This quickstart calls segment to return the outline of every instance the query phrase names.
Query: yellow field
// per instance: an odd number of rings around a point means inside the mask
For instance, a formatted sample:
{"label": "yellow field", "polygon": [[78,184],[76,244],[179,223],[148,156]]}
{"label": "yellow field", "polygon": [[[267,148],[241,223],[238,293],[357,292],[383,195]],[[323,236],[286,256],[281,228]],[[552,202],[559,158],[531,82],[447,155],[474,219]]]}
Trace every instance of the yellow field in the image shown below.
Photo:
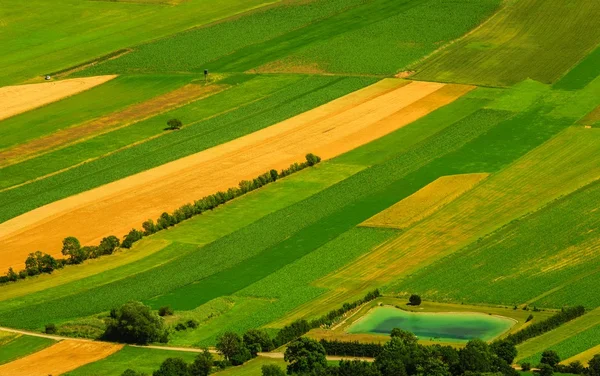
{"label": "yellow field", "polygon": [[316,300],[300,307],[288,318],[312,317],[337,307],[344,302],[359,298],[369,290],[395,281],[455,251],[513,220],[540,208],[549,202],[578,188],[600,178],[600,129],[569,128],[495,175],[491,176],[475,188],[450,203],[429,217],[345,267],[317,282],[317,286],[333,290]]}
{"label": "yellow field", "polygon": [[436,212],[446,205],[472,188],[478,183],[490,174],[480,173],[482,174],[469,174],[446,176],[440,178],[429,184],[412,195],[402,200],[396,204],[369,219],[361,224],[360,226],[405,229]]}
{"label": "yellow field", "polygon": [[[103,186],[44,206],[0,224],[0,270],[21,266],[28,253],[41,249],[58,257],[62,238],[75,235],[84,244],[95,244],[109,234],[123,235],[149,218],[157,218],[162,212],[171,211],[198,198],[237,185],[240,180],[252,178],[272,168],[279,169],[302,160],[307,152],[313,152],[325,159],[332,158],[402,127],[461,96],[474,88],[467,86],[420,82],[407,83],[396,79],[387,79],[273,126],[204,151]],[[179,194],[172,195],[172,186],[177,186]],[[86,218],[85,224],[80,218]]]}
{"label": "yellow field", "polygon": [[107,343],[97,342],[88,342],[73,340],[65,340],[43,350],[7,364],[0,366],[0,376],[38,376],[59,375],[65,373],[89,363],[97,361],[106,357],[121,349],[124,346]]}
{"label": "yellow field", "polygon": [[560,363],[565,364],[571,364],[569,363],[574,362],[578,361],[585,365],[592,359],[595,355],[600,354],[600,345],[598,345],[579,354],[564,360]]}
{"label": "yellow field", "polygon": [[2,103],[0,110],[0,120],[13,116],[18,114],[59,100],[92,88],[96,86],[104,83],[116,77],[113,75],[102,76],[71,79],[46,83],[23,85],[0,87],[0,103]]}

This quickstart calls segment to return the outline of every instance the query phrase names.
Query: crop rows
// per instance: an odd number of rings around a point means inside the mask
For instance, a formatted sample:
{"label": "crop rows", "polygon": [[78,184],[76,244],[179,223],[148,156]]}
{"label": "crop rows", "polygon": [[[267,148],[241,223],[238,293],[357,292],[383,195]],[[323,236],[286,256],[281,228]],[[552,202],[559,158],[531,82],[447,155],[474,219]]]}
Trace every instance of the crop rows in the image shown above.
{"label": "crop rows", "polygon": [[306,77],[291,85],[286,86],[263,99],[246,104],[222,115],[205,120],[176,132],[172,132],[138,145],[76,167],[61,173],[0,194],[1,222],[17,215],[45,204],[160,165],[206,149],[269,126],[332,100],[374,82],[371,78]]}
{"label": "crop rows", "polygon": [[3,364],[8,363],[14,360],[25,356],[41,350],[55,343],[55,341],[50,339],[31,336],[17,336],[17,337],[6,343],[0,345],[0,365]]}
{"label": "crop rows", "polygon": [[582,89],[588,84],[600,75],[600,47],[598,47],[580,62],[570,71],[552,86],[557,89],[575,90]]}

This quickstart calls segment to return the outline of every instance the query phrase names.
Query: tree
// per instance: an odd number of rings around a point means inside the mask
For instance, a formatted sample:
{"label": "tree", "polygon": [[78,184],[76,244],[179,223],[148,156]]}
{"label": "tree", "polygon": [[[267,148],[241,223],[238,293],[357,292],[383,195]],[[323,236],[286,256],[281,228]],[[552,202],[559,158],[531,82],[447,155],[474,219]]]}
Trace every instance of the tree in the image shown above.
{"label": "tree", "polygon": [[57,331],[56,325],[52,323],[45,325],[45,333],[48,334],[55,334]]}
{"label": "tree", "polygon": [[139,373],[132,369],[127,369],[120,375],[123,376],[147,376],[147,375],[143,373]]}
{"label": "tree", "polygon": [[167,121],[167,129],[170,130],[177,130],[181,128],[182,127],[182,123],[180,120],[176,119],[169,119],[171,120]]}
{"label": "tree", "polygon": [[213,357],[207,349],[203,349],[205,350],[197,356],[194,361],[189,367],[190,376],[207,376],[210,372],[214,363]]}
{"label": "tree", "polygon": [[583,364],[579,361],[575,361],[570,363],[569,364],[567,367],[569,373],[576,374],[584,374],[586,369],[585,368]]}
{"label": "tree", "polygon": [[540,363],[543,364],[547,364],[554,368],[559,362],[560,364],[560,357],[556,351],[551,350],[547,350],[542,353],[542,355]]}
{"label": "tree", "polygon": [[142,344],[147,344],[153,342],[166,342],[168,337],[168,333],[165,328],[162,318],[153,312],[150,307],[138,302],[129,302],[120,307],[119,309],[111,311],[111,317],[106,320],[106,330],[103,336],[105,339],[120,342]]}
{"label": "tree", "polygon": [[531,370],[531,363],[526,362],[519,365],[521,366],[521,370],[523,371],[527,371]]}
{"label": "tree", "polygon": [[74,237],[68,237],[63,240],[63,246],[61,252],[64,256],[69,256],[74,252],[80,249],[81,245],[78,239]]}
{"label": "tree", "polygon": [[285,373],[283,369],[278,366],[274,364],[268,364],[262,366],[262,376],[285,376]]}
{"label": "tree", "polygon": [[179,358],[168,358],[160,365],[159,369],[153,372],[153,376],[189,376],[190,374],[187,363],[183,359]]}
{"label": "tree", "polygon": [[274,346],[273,347],[273,342],[269,334],[265,330],[255,329],[249,329],[243,336],[243,342],[248,346],[255,344],[260,345],[260,351],[268,352],[272,350]]}
{"label": "tree", "polygon": [[588,365],[588,375],[591,376],[600,376],[600,354],[596,354],[589,362]]}
{"label": "tree", "polygon": [[517,355],[517,351],[516,347],[512,342],[504,340],[500,340],[492,343],[491,348],[492,352],[497,356],[502,359],[508,364],[512,364]]}
{"label": "tree", "polygon": [[119,239],[116,236],[112,235],[107,237],[106,237],[101,240],[99,247],[100,254],[107,255],[111,254],[119,247],[120,243]]}
{"label": "tree", "polygon": [[544,364],[540,364],[539,369],[539,376],[552,376],[554,371],[553,367],[551,365],[543,363]]}
{"label": "tree", "polygon": [[284,360],[289,363],[287,367],[287,374],[300,373],[307,373],[312,372],[315,370],[322,369],[327,367],[327,363],[325,350],[321,344],[314,340],[305,337],[301,337],[290,343],[287,348],[284,355]]}
{"label": "tree", "polygon": [[416,345],[418,341],[418,338],[411,332],[403,330],[399,328],[393,328],[390,334],[391,338],[396,338],[403,342],[405,345],[412,346]]}
{"label": "tree", "polygon": [[174,314],[174,313],[173,309],[169,306],[162,306],[164,307],[160,307],[158,311],[159,316],[163,317],[166,316],[170,316]]}
{"label": "tree", "polygon": [[492,356],[493,356],[487,343],[479,339],[473,339],[468,342],[465,347],[459,351],[460,364],[463,371],[482,372],[491,372]]}
{"label": "tree", "polygon": [[9,267],[8,271],[6,275],[6,276],[8,280],[13,282],[18,280],[19,279],[19,275],[16,273],[12,267]]}
{"label": "tree", "polygon": [[418,306],[420,305],[422,301],[420,296],[415,294],[412,294],[409,299],[409,301],[410,305],[414,306]]}
{"label": "tree", "polygon": [[123,248],[127,248],[127,249],[131,248],[132,244],[143,238],[143,234],[140,230],[132,229],[124,238],[124,239],[121,245]]}
{"label": "tree", "polygon": [[364,376],[381,376],[381,373],[373,363],[366,362],[357,360],[340,360],[337,372],[337,376],[353,376],[357,375]]}
{"label": "tree", "polygon": [[407,375],[406,367],[403,360],[406,359],[409,352],[406,344],[400,336],[393,336],[391,340],[384,344],[382,351],[375,359],[375,364],[383,376],[394,375],[403,376]]}
{"label": "tree", "polygon": [[310,153],[305,156],[305,158],[308,165],[308,166],[312,166],[320,162],[321,160],[321,158],[311,153]]}
{"label": "tree", "polygon": [[451,376],[449,368],[442,360],[435,358],[426,358],[424,362],[417,367],[417,376]]}
{"label": "tree", "polygon": [[241,337],[237,333],[231,332],[226,332],[217,338],[216,348],[227,360],[231,360],[231,358],[242,351],[243,345],[243,341]]}

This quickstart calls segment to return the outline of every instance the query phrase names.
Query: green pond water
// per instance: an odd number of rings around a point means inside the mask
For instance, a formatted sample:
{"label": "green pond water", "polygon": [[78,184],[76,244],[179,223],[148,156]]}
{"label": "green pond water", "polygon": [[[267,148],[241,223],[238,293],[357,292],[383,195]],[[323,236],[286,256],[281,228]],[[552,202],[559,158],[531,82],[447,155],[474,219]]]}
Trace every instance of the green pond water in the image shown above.
{"label": "green pond water", "polygon": [[374,308],[361,319],[350,326],[347,331],[354,334],[390,334],[393,328],[398,328],[412,332],[419,338],[427,340],[432,339],[453,342],[465,342],[471,339],[478,338],[487,341],[491,340],[500,335],[512,327],[515,322],[511,319],[479,313],[431,313],[409,312],[397,308],[384,306]]}

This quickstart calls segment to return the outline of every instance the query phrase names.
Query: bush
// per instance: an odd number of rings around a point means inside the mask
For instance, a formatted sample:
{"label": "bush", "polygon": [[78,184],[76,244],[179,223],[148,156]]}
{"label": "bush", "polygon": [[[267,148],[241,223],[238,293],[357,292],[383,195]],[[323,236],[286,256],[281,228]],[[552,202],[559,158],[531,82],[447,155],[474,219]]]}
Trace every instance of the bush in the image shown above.
{"label": "bush", "polygon": [[522,371],[527,371],[531,370],[531,364],[527,362],[520,364]]}
{"label": "bush", "polygon": [[268,352],[274,349],[273,341],[270,336],[265,330],[257,329],[249,329],[243,336],[243,342],[248,346],[255,344],[258,344],[260,347],[260,351]]}
{"label": "bush", "polygon": [[119,247],[120,243],[119,239],[116,236],[112,235],[102,239],[98,248],[98,250],[101,255],[109,255],[111,254]]}
{"label": "bush", "polygon": [[177,323],[175,327],[175,330],[178,331],[185,331],[187,328],[185,324],[181,323]]}
{"label": "bush", "polygon": [[171,119],[167,121],[167,129],[170,130],[177,130],[181,128],[183,124],[182,123],[180,120],[176,119]]}
{"label": "bush", "polygon": [[153,372],[153,376],[189,376],[189,371],[187,363],[183,359],[179,358],[166,358],[160,366],[157,371]]}
{"label": "bush", "polygon": [[173,309],[169,306],[162,306],[164,307],[160,307],[158,311],[159,316],[163,317],[166,316],[170,316],[174,314],[174,313]]}
{"label": "bush", "polygon": [[198,354],[193,363],[189,367],[189,372],[191,376],[207,376],[210,372],[214,363],[213,355],[206,349],[204,349],[203,353]]}
{"label": "bush", "polygon": [[552,366],[551,366],[548,364],[541,364],[539,367],[539,375],[542,376],[552,376],[554,371]]}
{"label": "bush", "polygon": [[284,370],[278,366],[273,364],[268,364],[270,365],[263,365],[262,368],[262,376],[285,376],[286,374]]}
{"label": "bush", "polygon": [[198,321],[191,319],[186,322],[186,324],[187,328],[196,329],[199,325]]}
{"label": "bush", "polygon": [[124,239],[121,245],[124,248],[128,249],[132,247],[133,243],[137,242],[138,241],[143,238],[143,234],[140,230],[132,229],[124,238]]}
{"label": "bush", "polygon": [[287,367],[287,374],[300,373],[309,373],[316,369],[327,367],[327,363],[325,349],[317,341],[304,337],[302,337],[290,343],[287,348],[284,355],[284,360],[289,363]]}
{"label": "bush", "polygon": [[106,330],[103,336],[104,339],[112,341],[139,344],[147,344],[153,342],[167,342],[168,336],[168,332],[165,330],[163,321],[159,316],[152,312],[151,308],[139,302],[129,302],[120,307],[118,310],[112,310],[110,316],[106,321]]}
{"label": "bush", "polygon": [[529,314],[528,318],[527,316],[526,322],[527,322],[531,321],[534,317],[533,314]]}
{"label": "bush", "polygon": [[551,350],[547,350],[543,352],[542,353],[540,364],[547,364],[554,368],[559,362],[560,364],[560,357],[556,351]]}
{"label": "bush", "polygon": [[415,294],[414,294],[410,296],[409,301],[410,305],[414,306],[418,306],[420,305],[422,301],[420,296]]}
{"label": "bush", "polygon": [[46,325],[45,326],[45,333],[48,334],[56,334],[57,330],[57,328],[55,324],[51,323]]}

